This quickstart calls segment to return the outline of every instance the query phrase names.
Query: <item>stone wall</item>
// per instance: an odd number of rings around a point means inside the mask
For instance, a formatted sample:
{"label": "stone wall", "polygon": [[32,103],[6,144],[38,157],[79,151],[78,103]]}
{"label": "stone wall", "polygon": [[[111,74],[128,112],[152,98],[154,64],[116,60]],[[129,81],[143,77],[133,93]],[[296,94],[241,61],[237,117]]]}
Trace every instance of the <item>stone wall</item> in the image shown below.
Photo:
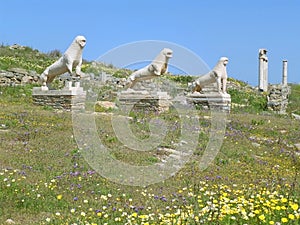
{"label": "stone wall", "polygon": [[11,69],[7,70],[9,71],[0,70],[0,85],[3,86],[13,86],[18,85],[33,84],[37,84],[39,79],[39,75],[34,71],[30,71],[28,72],[27,70],[19,68],[13,68]]}
{"label": "stone wall", "polygon": [[288,99],[291,92],[291,88],[287,85],[283,85],[279,84],[280,85],[271,85],[269,86],[268,103],[268,109],[280,113],[285,113],[288,105]]}

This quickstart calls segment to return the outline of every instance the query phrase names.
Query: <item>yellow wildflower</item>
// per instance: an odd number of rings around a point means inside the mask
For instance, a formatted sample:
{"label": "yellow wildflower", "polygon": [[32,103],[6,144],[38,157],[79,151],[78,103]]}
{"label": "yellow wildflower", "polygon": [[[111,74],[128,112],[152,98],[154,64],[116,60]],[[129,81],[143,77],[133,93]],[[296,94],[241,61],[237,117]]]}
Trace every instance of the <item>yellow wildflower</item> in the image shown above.
{"label": "yellow wildflower", "polygon": [[295,211],[298,210],[299,207],[297,203],[292,203],[290,204],[291,208]]}
{"label": "yellow wildflower", "polygon": [[292,214],[289,214],[288,217],[289,219],[294,220],[295,218],[296,217]]}
{"label": "yellow wildflower", "polygon": [[61,195],[57,195],[57,199],[60,200],[62,199],[62,195],[60,194]]}
{"label": "yellow wildflower", "polygon": [[263,221],[265,220],[265,218],[264,214],[263,214],[259,216],[259,219]]}

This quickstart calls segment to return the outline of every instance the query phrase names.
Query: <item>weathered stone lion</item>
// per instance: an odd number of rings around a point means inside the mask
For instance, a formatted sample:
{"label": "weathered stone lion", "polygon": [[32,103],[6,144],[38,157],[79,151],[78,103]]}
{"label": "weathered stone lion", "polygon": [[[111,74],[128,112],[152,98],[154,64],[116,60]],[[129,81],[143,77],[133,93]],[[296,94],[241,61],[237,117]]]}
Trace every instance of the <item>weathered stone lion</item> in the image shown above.
{"label": "weathered stone lion", "polygon": [[226,57],[221,57],[215,67],[208,73],[202,76],[201,76],[194,81],[191,86],[192,90],[192,92],[201,92],[204,86],[213,83],[217,82],[217,89],[219,93],[223,93],[226,94],[227,75],[226,65],[228,64],[228,58]]}
{"label": "weathered stone lion", "polygon": [[40,78],[40,82],[41,80],[43,86],[49,86],[49,84],[53,81],[55,77],[65,73],[68,72],[72,77],[72,72],[74,67],[76,76],[81,76],[82,54],[83,48],[84,48],[86,44],[86,40],[84,36],[77,36],[73,41],[62,57],[58,59],[58,60],[48,67],[45,70],[41,75]]}
{"label": "weathered stone lion", "polygon": [[156,56],[156,57],[150,64],[143,68],[136,71],[129,76],[126,82],[126,87],[128,88],[132,88],[138,81],[151,79],[159,76],[167,72],[168,66],[168,60],[173,56],[173,52],[171,49],[165,48]]}

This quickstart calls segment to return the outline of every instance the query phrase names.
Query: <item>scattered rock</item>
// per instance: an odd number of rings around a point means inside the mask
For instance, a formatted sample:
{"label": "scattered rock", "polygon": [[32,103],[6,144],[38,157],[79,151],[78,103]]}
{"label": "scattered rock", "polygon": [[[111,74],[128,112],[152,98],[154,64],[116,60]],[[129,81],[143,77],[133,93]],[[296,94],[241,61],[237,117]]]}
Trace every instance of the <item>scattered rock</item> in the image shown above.
{"label": "scattered rock", "polygon": [[111,109],[109,108],[114,109],[116,108],[116,104],[114,102],[106,101],[97,101],[96,104],[97,105],[102,107],[106,109]]}
{"label": "scattered rock", "polygon": [[28,75],[28,74],[27,70],[26,70],[22,68],[12,68],[7,71],[9,71],[15,73],[23,74],[24,75]]}
{"label": "scattered rock", "polygon": [[252,145],[255,147],[260,147],[260,144],[258,143],[253,142]]}
{"label": "scattered rock", "polygon": [[22,77],[22,79],[21,83],[24,84],[28,84],[33,82],[33,77],[25,75],[26,76]]}
{"label": "scattered rock", "polygon": [[9,47],[11,50],[19,49],[20,50],[24,50],[25,48],[25,47],[18,44],[14,44]]}
{"label": "scattered rock", "polygon": [[0,73],[0,85],[7,86],[21,85],[30,84],[37,84],[39,80],[39,75],[34,71],[30,71],[28,72],[27,70],[20,68],[13,68],[8,71],[1,70]]}
{"label": "scattered rock", "polygon": [[4,222],[7,224],[15,224],[15,223],[12,219],[8,219]]}
{"label": "scattered rock", "polygon": [[295,119],[300,120],[300,115],[298,115],[293,113],[291,114]]}
{"label": "scattered rock", "polygon": [[243,108],[248,106],[244,104],[231,103],[232,108]]}
{"label": "scattered rock", "polygon": [[297,143],[293,145],[298,149],[296,150],[299,150],[300,152],[300,143]]}

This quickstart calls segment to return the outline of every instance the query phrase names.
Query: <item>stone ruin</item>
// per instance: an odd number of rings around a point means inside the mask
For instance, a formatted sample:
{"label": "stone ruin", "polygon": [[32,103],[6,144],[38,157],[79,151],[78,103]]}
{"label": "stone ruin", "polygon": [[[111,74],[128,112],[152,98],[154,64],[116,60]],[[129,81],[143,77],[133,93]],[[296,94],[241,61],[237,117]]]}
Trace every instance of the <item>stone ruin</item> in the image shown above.
{"label": "stone ruin", "polygon": [[39,75],[34,71],[29,71],[29,72],[24,69],[18,68],[13,68],[11,69],[7,70],[9,71],[0,70],[0,86],[13,86],[31,84],[38,84],[39,82]]}
{"label": "stone ruin", "polygon": [[269,110],[271,110],[277,112],[281,114],[284,114],[288,105],[289,97],[291,90],[289,86],[288,85],[284,85],[281,84],[277,85],[271,85],[269,86],[268,101],[267,105]]}
{"label": "stone ruin", "polygon": [[265,49],[259,49],[259,83],[258,87],[260,91],[265,92],[269,91],[268,90],[268,58],[266,54],[267,54],[267,50]]}
{"label": "stone ruin", "polygon": [[86,43],[85,37],[81,36],[77,36],[63,55],[58,60],[44,70],[40,77],[41,87],[34,87],[32,95],[34,103],[38,105],[50,106],[56,109],[63,109],[70,110],[74,107],[80,108],[84,108],[84,104],[86,93],[80,85],[80,83],[77,79],[73,86],[73,81],[66,81],[63,89],[59,90],[51,90],[51,83],[53,82],[54,78],[68,72],[71,77],[73,76],[73,66],[75,69],[75,76],[79,77],[82,76],[81,68],[82,60],[82,51]]}
{"label": "stone ruin", "polygon": [[44,106],[49,106],[55,109],[59,109],[70,110],[74,107],[80,108],[83,109],[86,95],[86,93],[80,85],[80,83],[76,81],[73,87],[72,82],[65,82],[65,87],[60,90],[44,90],[43,87],[34,87],[32,97],[33,95],[33,103],[37,105]]}
{"label": "stone ruin", "polygon": [[[172,50],[164,48],[160,55],[167,50],[169,55],[166,54],[165,61],[160,62],[156,57],[151,64],[132,74],[135,75],[134,80],[130,77],[134,84],[128,90],[122,91],[117,96],[120,102],[125,105],[134,105],[138,109],[147,108],[152,111],[163,111],[169,108],[170,102],[170,96],[156,88],[152,78],[158,77],[167,71],[167,67],[168,59],[172,57]],[[207,74],[198,77],[194,83],[193,92],[186,95],[187,102],[192,104],[201,105],[202,108],[218,108],[229,112],[231,105],[231,98],[226,92],[226,82],[227,78],[226,65],[228,61],[226,57],[226,64],[220,64],[221,58],[215,67]],[[280,113],[285,113],[288,104],[288,100],[291,90],[287,82],[287,60],[283,60],[282,79],[281,84],[268,85],[268,59],[266,49],[259,49],[259,82],[258,87],[259,91],[266,92],[268,103],[267,102],[268,109]],[[71,110],[72,102],[76,102],[84,100],[86,93],[80,85],[79,81],[71,83],[68,79],[64,79],[65,85],[61,90],[49,90],[47,86],[37,87],[33,89],[33,100],[35,104],[50,106],[54,108]],[[34,71],[26,71],[23,69],[16,68],[6,71],[0,71],[0,85],[11,86],[29,84],[38,84],[40,76]],[[97,79],[103,83],[112,79],[112,75],[102,72]],[[81,54],[76,63],[76,75],[79,75],[81,63]],[[52,65],[44,71],[48,72]],[[57,61],[63,62],[63,58]],[[217,68],[219,64],[224,66]],[[156,73],[157,68],[159,68],[159,72]],[[85,45],[85,38],[82,38]],[[69,72],[70,68],[65,67]],[[62,74],[61,79],[66,74]],[[55,74],[56,77],[61,74]],[[77,97],[79,100],[74,101]],[[70,46],[66,53],[70,50]],[[57,63],[57,62],[54,63],[54,67]],[[161,69],[163,64],[164,69]],[[140,76],[139,71],[142,71]]]}
{"label": "stone ruin", "polygon": [[286,112],[286,109],[288,105],[289,96],[291,92],[291,88],[288,86],[287,79],[287,60],[283,60],[282,80],[281,84],[274,85],[270,85],[269,87],[268,94],[268,101],[267,106],[268,104],[268,109],[282,114]]}
{"label": "stone ruin", "polygon": [[132,73],[128,78],[125,85],[127,89],[122,91],[118,93],[117,97],[118,101],[118,106],[127,110],[132,109],[136,111],[142,111],[146,110],[148,111],[163,112],[168,110],[171,103],[170,102],[171,97],[156,84],[151,80],[156,79],[167,72],[168,68],[168,62],[170,58],[172,58],[173,51],[167,48],[163,48],[160,52],[150,64]]}
{"label": "stone ruin", "polygon": [[268,109],[277,112],[281,114],[286,112],[286,109],[288,105],[288,99],[291,92],[291,88],[288,86],[287,79],[287,60],[283,60],[282,76],[282,80],[281,84],[277,84],[269,85],[268,82],[268,57],[266,56],[267,50],[265,49],[260,49],[259,52],[259,82],[258,87],[259,91],[266,92],[267,94],[267,101],[268,99],[267,105]]}
{"label": "stone ruin", "polygon": [[122,91],[118,93],[117,97],[119,104],[118,106],[121,108],[128,109],[132,108],[135,111],[164,112],[168,110],[171,104],[171,98],[167,92],[161,90],[158,83],[156,83],[151,80],[139,81],[141,82],[136,83],[134,89],[130,89]]}
{"label": "stone ruin", "polygon": [[189,85],[190,90],[191,88],[192,93],[187,94],[187,102],[193,104],[200,106],[204,109],[219,110],[227,112],[230,112],[231,104],[231,96],[227,92],[226,88],[227,80],[227,72],[226,67],[229,59],[225,57],[221,57],[214,68],[206,74],[198,77],[193,83]]}

